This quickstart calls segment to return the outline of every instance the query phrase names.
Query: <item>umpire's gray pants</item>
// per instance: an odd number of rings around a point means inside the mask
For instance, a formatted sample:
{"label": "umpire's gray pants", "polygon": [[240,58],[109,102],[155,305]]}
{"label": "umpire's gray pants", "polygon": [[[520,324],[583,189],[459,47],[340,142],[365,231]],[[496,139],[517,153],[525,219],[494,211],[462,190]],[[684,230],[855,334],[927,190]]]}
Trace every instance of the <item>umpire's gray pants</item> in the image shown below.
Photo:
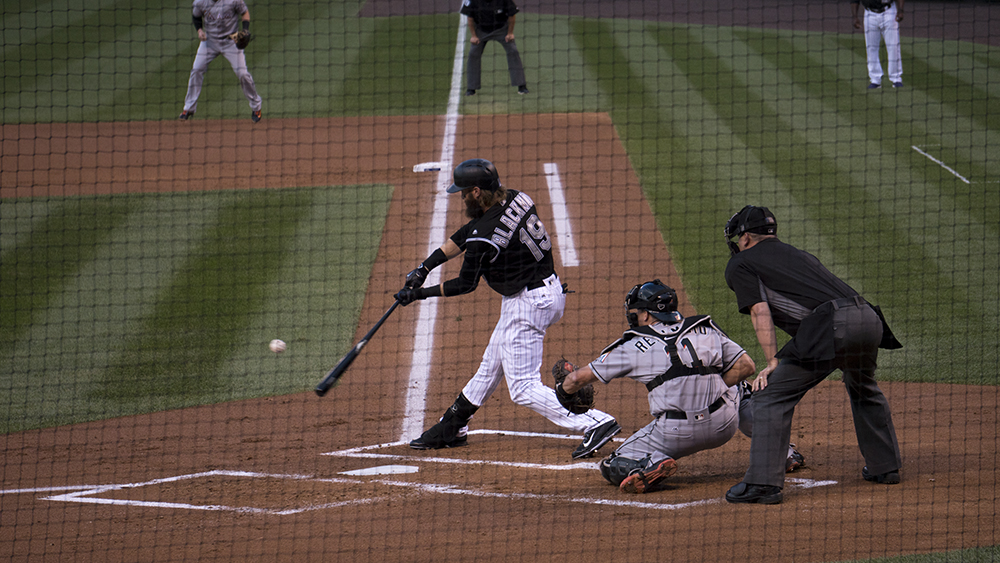
{"label": "umpire's gray pants", "polygon": [[252,111],[260,111],[262,106],[262,100],[256,90],[254,81],[247,67],[244,51],[237,48],[232,40],[209,37],[200,43],[189,79],[188,88],[183,109],[194,112],[197,108],[197,102],[202,89],[204,75],[207,70],[209,63],[222,53],[231,65],[240,83],[243,93],[248,101]]}
{"label": "umpire's gray pants", "polygon": [[897,470],[901,467],[901,457],[888,402],[874,379],[878,347],[882,333],[882,323],[872,308],[866,304],[839,308],[833,313],[834,335],[836,358],[831,361],[809,363],[783,360],[769,377],[767,387],[753,394],[753,435],[751,443],[750,465],[742,482],[782,487],[785,479],[785,464],[795,407],[807,391],[819,384],[835,369],[841,369],[850,401],[859,448],[870,473],[876,475]]}
{"label": "umpire's gray pants", "polygon": [[481,89],[481,61],[484,48],[489,41],[497,41],[502,45],[506,53],[511,86],[518,86],[525,85],[526,81],[523,67],[515,41],[506,42],[505,37],[508,31],[508,24],[501,28],[489,33],[483,31],[477,27],[476,33],[479,40],[479,44],[472,44],[469,53],[467,64],[467,89],[476,90]]}

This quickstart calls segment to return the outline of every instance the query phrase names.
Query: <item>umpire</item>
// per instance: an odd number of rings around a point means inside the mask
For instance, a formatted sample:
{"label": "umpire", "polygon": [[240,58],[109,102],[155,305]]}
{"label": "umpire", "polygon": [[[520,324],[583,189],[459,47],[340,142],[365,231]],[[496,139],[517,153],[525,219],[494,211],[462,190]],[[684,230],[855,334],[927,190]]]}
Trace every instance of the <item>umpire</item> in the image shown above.
{"label": "umpire", "polygon": [[[900,483],[901,456],[887,400],[874,379],[878,348],[896,349],[903,346],[894,338],[878,308],[870,305],[854,290],[824,267],[815,256],[778,240],[776,217],[765,207],[747,206],[730,218],[723,231],[732,254],[725,271],[727,284],[735,293],[740,313],[749,315],[768,364],[754,379],[754,424],[749,467],[742,481],[726,493],[727,502],[777,504],[782,500],[786,456],[795,406],[807,392],[836,369],[840,369],[850,400],[859,447],[866,464],[861,473],[865,480],[883,484]],[[775,326],[793,337],[778,351]]]}

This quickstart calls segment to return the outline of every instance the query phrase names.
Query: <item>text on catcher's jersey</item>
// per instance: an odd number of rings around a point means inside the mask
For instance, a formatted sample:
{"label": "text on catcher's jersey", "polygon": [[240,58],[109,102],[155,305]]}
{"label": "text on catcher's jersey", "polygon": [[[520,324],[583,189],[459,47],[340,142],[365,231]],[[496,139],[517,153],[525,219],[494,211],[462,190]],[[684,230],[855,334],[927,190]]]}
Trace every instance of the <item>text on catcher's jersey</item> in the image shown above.
{"label": "text on catcher's jersey", "polygon": [[651,415],[656,416],[665,410],[696,411],[708,407],[728,390],[721,376],[746,352],[714,324],[708,316],[688,317],[682,322],[670,324],[658,323],[626,331],[622,338],[604,350],[601,356],[588,365],[603,384],[619,377],[627,377],[648,385],[673,367],[667,341],[673,340],[676,347],[676,357],[688,368],[700,364],[706,368],[703,374],[694,373],[671,378],[654,387],[648,394]]}

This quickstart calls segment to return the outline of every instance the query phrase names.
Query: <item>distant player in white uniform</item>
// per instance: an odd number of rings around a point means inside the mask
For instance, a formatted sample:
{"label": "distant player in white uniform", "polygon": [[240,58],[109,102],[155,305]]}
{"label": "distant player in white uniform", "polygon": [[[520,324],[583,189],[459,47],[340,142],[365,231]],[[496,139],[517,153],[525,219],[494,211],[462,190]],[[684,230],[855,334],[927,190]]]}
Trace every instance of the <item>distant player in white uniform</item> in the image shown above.
{"label": "distant player in white uniform", "polygon": [[251,111],[251,118],[254,123],[261,121],[262,100],[257,92],[253,78],[248,70],[244,51],[237,48],[231,36],[237,32],[239,26],[248,31],[250,23],[250,14],[244,0],[193,0],[192,19],[200,42],[190,76],[183,110],[177,119],[188,120],[196,113],[198,99],[202,89],[204,76],[210,62],[221,54],[229,61],[240,83],[243,93],[248,100]]}
{"label": "distant player in white uniform", "polygon": [[[881,89],[883,71],[879,54],[881,42],[885,41],[887,56],[887,68],[890,82],[894,88],[903,88],[901,52],[899,25],[904,19],[904,0],[851,0],[853,25],[857,29],[864,28],[867,64],[869,79],[868,89]],[[859,15],[859,5],[864,5],[864,15],[863,24]]]}
{"label": "distant player in white uniform", "polygon": [[[409,445],[415,449],[436,449],[467,445],[468,422],[505,377],[512,401],[535,411],[561,427],[584,433],[584,440],[571,455],[575,459],[589,456],[622,430],[612,415],[593,409],[583,414],[572,414],[561,406],[553,389],[541,383],[540,367],[543,359],[543,340],[547,329],[562,317],[565,305],[564,288],[554,270],[551,239],[537,214],[534,202],[527,194],[502,186],[496,168],[487,160],[473,159],[462,162],[454,171],[454,184],[446,191],[461,194],[469,221],[406,277],[405,287],[394,296],[403,305],[430,297],[461,295],[475,290],[482,277],[494,291],[503,296],[500,317],[476,373],[441,419]],[[428,288],[421,287],[431,270],[464,252],[464,259],[458,277]]]}
{"label": "distant player in white uniform", "polygon": [[[738,428],[750,437],[753,427],[750,386],[743,380],[755,373],[755,364],[742,347],[732,340],[706,315],[684,318],[677,310],[677,299],[675,291],[657,279],[636,285],[626,296],[625,307],[630,329],[617,341],[606,348],[596,360],[570,374],[560,386],[563,392],[572,395],[585,385],[598,381],[606,384],[618,377],[631,378],[645,385],[653,420],[626,440],[615,452],[600,462],[603,477],[626,493],[645,493],[653,490],[677,470],[676,460],[703,450],[722,446],[734,436]],[[790,444],[786,472],[804,465],[803,458]]]}

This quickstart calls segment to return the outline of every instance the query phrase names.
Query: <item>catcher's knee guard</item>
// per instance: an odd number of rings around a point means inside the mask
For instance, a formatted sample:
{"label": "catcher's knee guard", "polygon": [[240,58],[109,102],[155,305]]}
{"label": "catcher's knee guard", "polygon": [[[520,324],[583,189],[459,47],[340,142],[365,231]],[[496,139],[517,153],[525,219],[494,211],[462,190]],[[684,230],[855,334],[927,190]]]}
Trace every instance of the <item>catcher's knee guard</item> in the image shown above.
{"label": "catcher's knee guard", "polygon": [[620,456],[612,452],[612,454],[600,462],[600,470],[603,477],[610,483],[616,486],[620,486],[623,480],[633,473],[648,467],[650,460],[650,456],[647,456],[640,460],[636,460]]}

